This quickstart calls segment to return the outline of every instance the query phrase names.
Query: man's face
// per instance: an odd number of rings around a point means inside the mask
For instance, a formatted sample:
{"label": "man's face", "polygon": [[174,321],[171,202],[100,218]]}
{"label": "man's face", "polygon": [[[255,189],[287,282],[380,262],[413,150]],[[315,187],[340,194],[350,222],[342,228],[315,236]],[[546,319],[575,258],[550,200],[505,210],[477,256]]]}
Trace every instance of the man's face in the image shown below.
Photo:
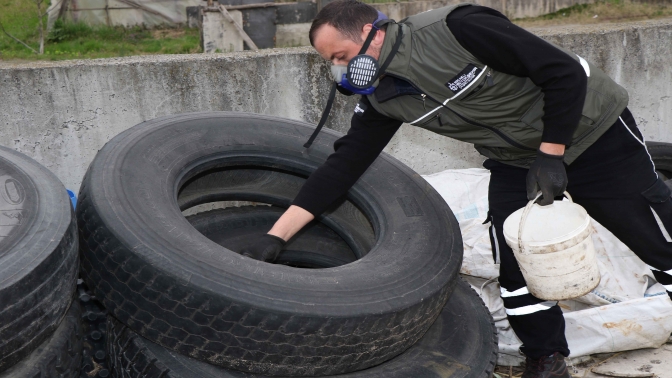
{"label": "man's face", "polygon": [[[363,42],[371,28],[370,24],[367,24],[362,32],[362,36],[361,42],[357,43],[343,35],[335,28],[329,24],[325,24],[316,31],[314,39],[314,47],[321,56],[335,65],[347,65],[350,60],[358,54],[363,44]],[[366,52],[370,55],[377,59],[379,54],[379,49],[374,48],[373,43]]]}

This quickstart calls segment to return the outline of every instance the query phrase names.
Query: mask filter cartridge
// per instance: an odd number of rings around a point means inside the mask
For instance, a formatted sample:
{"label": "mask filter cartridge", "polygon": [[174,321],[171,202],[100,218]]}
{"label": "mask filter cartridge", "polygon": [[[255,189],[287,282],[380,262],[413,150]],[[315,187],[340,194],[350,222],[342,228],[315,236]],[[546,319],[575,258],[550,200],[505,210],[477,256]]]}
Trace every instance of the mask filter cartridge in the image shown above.
{"label": "mask filter cartridge", "polygon": [[362,89],[371,87],[378,77],[379,65],[376,59],[368,55],[361,54],[355,57],[348,62],[347,75],[348,82],[354,87],[358,89]]}

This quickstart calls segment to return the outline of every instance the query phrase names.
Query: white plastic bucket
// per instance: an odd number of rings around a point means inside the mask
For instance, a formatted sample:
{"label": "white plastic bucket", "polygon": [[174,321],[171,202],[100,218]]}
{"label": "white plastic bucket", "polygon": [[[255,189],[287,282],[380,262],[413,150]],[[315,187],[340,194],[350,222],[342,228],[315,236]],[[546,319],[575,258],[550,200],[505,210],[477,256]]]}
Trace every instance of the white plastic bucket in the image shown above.
{"label": "white plastic bucket", "polygon": [[573,202],[569,193],[564,193],[570,201],[555,201],[552,205],[541,206],[534,203],[536,199],[529,202],[526,207],[516,211],[505,220],[503,232],[507,243],[512,249],[525,279],[529,292],[538,298],[548,300],[563,300],[577,297],[587,294],[599,284],[600,276],[591,235],[592,229],[589,216],[583,207]]}

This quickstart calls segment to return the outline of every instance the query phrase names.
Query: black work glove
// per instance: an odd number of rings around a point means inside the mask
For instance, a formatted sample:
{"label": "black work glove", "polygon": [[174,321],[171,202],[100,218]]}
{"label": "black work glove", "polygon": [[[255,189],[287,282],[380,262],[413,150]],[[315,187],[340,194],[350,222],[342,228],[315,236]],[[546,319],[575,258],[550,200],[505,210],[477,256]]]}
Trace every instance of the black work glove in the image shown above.
{"label": "black work glove", "polygon": [[265,234],[257,239],[256,241],[245,247],[240,252],[240,254],[257,260],[268,262],[273,262],[276,258],[286,243],[283,239],[273,235]]}
{"label": "black work glove", "polygon": [[553,203],[555,197],[563,194],[568,184],[568,180],[564,164],[562,155],[551,155],[538,151],[536,159],[529,170],[526,179],[527,194],[528,200],[533,200],[540,189],[542,193],[542,197],[536,202],[540,205],[545,206]]}

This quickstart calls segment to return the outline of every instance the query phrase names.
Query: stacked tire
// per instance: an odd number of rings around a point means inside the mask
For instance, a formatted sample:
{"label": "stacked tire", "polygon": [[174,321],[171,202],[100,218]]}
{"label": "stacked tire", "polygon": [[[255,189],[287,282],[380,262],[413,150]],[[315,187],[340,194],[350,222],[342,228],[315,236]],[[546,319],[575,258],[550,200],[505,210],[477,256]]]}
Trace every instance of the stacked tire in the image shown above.
{"label": "stacked tire", "polygon": [[[496,339],[491,317],[478,297],[458,277],[462,254],[462,242],[457,222],[442,198],[418,175],[388,155],[381,156],[352,188],[347,196],[291,241],[275,265],[257,261],[237,254],[240,247],[267,231],[291,202],[308,175],[326,160],[338,135],[325,130],[309,150],[301,147],[314,128],[301,122],[253,114],[216,112],[164,117],[140,124],[115,137],[99,152],[84,177],[77,207],[83,279],[108,310],[108,363],[114,377],[255,377],[278,376],[418,377],[446,376],[446,371],[456,371],[454,376],[487,377],[493,372],[496,355]],[[185,218],[181,210],[217,201],[247,201],[271,205],[212,211]]]}
{"label": "stacked tire", "polygon": [[39,377],[78,377],[81,358],[82,340],[80,329],[80,307],[73,299],[78,269],[78,240],[74,215],[67,192],[58,179],[45,168],[26,156],[10,149],[0,147],[0,378]]}

